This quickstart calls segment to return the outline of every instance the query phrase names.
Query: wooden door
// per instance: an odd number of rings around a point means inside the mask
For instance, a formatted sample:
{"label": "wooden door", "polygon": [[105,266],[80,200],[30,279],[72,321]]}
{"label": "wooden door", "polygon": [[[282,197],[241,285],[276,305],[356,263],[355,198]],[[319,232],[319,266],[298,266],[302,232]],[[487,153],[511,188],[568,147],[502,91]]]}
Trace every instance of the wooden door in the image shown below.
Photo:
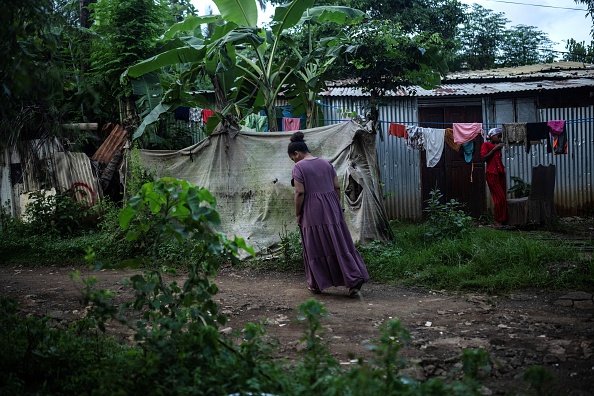
{"label": "wooden door", "polygon": [[[474,150],[471,164],[465,161],[463,151],[457,152],[446,144],[441,160],[434,168],[427,168],[425,152],[421,152],[421,183],[423,204],[424,208],[431,192],[435,187],[439,188],[443,195],[444,202],[455,199],[465,205],[465,211],[474,218],[481,216],[486,210],[484,165],[480,157],[480,148],[483,141],[482,136],[478,135],[474,140]],[[426,127],[441,128],[451,128],[453,123],[482,122],[482,112],[480,106],[451,106],[453,107],[430,108],[419,108],[419,115],[420,125]]]}

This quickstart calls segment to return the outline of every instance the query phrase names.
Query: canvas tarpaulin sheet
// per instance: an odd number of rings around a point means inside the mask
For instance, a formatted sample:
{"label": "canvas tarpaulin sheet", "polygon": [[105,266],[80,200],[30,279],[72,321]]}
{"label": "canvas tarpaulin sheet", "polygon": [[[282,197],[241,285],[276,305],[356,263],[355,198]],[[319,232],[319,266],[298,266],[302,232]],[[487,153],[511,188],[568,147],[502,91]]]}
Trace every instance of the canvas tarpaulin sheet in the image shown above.
{"label": "canvas tarpaulin sheet", "polygon": [[[243,238],[258,251],[264,251],[280,242],[281,236],[298,230],[294,214],[294,189],[291,184],[293,162],[288,158],[287,147],[292,132],[269,132],[219,131],[193,146],[177,151],[139,150],[142,164],[155,172],[157,177],[175,177],[207,189],[215,196],[217,203],[216,208],[221,217],[221,224],[218,229],[231,237],[235,235]],[[313,155],[329,160],[336,169],[341,186],[341,199],[348,227],[355,241],[365,242],[390,239],[391,234],[382,199],[375,141],[375,135],[353,121],[340,124],[303,130],[308,147]]]}

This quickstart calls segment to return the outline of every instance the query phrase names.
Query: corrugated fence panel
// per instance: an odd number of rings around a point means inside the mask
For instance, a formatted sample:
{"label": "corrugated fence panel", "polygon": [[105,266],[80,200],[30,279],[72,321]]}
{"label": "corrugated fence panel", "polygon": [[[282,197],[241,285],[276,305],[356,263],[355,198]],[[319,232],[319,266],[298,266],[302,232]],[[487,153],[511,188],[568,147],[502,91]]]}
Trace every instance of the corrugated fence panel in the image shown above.
{"label": "corrugated fence panel", "polygon": [[[551,120],[566,120],[566,131],[568,139],[568,155],[555,155],[547,153],[545,144],[532,145],[530,153],[526,153],[523,146],[512,146],[504,154],[504,163],[506,167],[508,179],[508,188],[512,187],[511,177],[516,176],[529,183],[531,182],[531,173],[534,166],[556,164],[555,206],[559,215],[576,215],[591,212],[594,205],[594,166],[593,162],[594,154],[594,106],[577,108],[556,108],[538,109],[538,120],[544,122]],[[490,201],[488,206],[493,207]]]}
{"label": "corrugated fence panel", "polygon": [[[9,215],[16,215],[15,200],[13,196],[11,173],[10,168],[11,170],[12,156],[8,148],[5,148],[1,154],[0,152],[0,205],[3,210],[7,210]],[[20,160],[16,161],[20,163]]]}
{"label": "corrugated fence panel", "polygon": [[549,154],[550,161],[556,165],[555,205],[560,214],[569,215],[581,214],[590,211],[594,208],[594,166],[593,162],[594,154],[594,106],[575,108],[553,108],[540,110],[541,120],[567,120],[566,129],[568,140],[568,155],[560,155],[554,156]]}
{"label": "corrugated fence panel", "polygon": [[57,190],[61,192],[70,189],[75,191],[75,199],[90,206],[94,205],[100,197],[101,191],[98,186],[97,179],[93,173],[89,157],[83,153],[59,152],[54,154],[54,170],[58,183]]}
{"label": "corrugated fence panel", "polygon": [[397,138],[388,134],[390,122],[394,122],[407,125],[418,123],[418,117],[416,99],[412,98],[396,101],[393,105],[380,107],[380,120],[382,120],[382,137],[378,136],[376,140],[380,170],[382,179],[385,205],[389,219],[417,219],[421,217],[422,211],[420,156],[420,150],[409,150],[406,145],[406,139]]}
{"label": "corrugated fence panel", "polygon": [[[389,126],[391,122],[414,124],[418,123],[416,99],[412,98],[398,99],[388,105],[379,108],[382,132],[376,139],[379,167],[382,180],[385,208],[389,219],[416,219],[421,217],[422,211],[420,175],[420,152],[416,150],[407,150],[405,140],[388,135]],[[344,118],[341,111],[354,111],[360,115],[364,115],[368,99],[364,97],[348,97],[340,96],[334,97],[326,96],[323,100],[322,108],[326,125],[341,122]]]}

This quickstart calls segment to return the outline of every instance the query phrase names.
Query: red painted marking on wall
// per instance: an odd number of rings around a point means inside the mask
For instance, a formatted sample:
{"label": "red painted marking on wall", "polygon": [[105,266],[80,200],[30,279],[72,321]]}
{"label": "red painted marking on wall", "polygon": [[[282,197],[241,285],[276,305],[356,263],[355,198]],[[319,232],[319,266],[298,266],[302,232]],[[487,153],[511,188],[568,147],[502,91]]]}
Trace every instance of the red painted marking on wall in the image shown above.
{"label": "red painted marking on wall", "polygon": [[82,205],[89,207],[94,206],[96,202],[96,195],[92,188],[83,182],[74,182],[70,188],[74,192],[73,199],[78,202]]}

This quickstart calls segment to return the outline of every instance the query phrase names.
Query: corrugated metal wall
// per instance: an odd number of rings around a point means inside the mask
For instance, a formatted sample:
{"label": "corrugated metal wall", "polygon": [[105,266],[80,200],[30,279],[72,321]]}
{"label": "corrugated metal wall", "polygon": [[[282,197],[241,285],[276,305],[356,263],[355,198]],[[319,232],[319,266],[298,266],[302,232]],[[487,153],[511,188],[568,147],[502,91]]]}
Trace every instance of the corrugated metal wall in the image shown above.
{"label": "corrugated metal wall", "polygon": [[[531,179],[532,166],[556,164],[555,204],[559,215],[577,215],[591,211],[594,205],[594,106],[579,108],[566,108],[536,109],[535,100],[530,98],[494,100],[483,98],[483,123],[485,128],[490,128],[506,122],[520,122],[543,121],[562,119],[567,121],[566,126],[569,142],[569,155],[555,155],[546,153],[546,144],[533,145],[529,154],[525,152],[524,147],[512,146],[504,152],[504,163],[507,170],[508,188],[512,187],[511,177],[516,176],[529,183]],[[384,200],[387,213],[390,219],[417,219],[422,215],[423,205],[421,201],[420,164],[420,152],[416,150],[408,150],[403,139],[398,139],[388,135],[388,127],[390,122],[417,124],[418,120],[417,103],[413,97],[409,99],[395,99],[392,104],[380,107],[380,119],[382,123],[382,135],[377,137],[378,158],[383,186]],[[326,125],[344,121],[340,110],[354,111],[363,116],[367,102],[367,97],[334,97],[328,96],[323,99],[323,111]],[[492,200],[490,194],[486,194],[487,207],[492,209]]]}
{"label": "corrugated metal wall", "polygon": [[[382,132],[376,139],[379,166],[381,174],[385,208],[389,219],[418,219],[422,214],[420,171],[420,152],[416,150],[408,150],[404,140],[388,135],[389,122],[395,122],[406,124],[417,124],[418,118],[416,98],[394,99],[391,105],[386,105],[379,108]],[[368,98],[362,97],[324,97],[322,107],[326,125],[342,122],[341,111],[354,111],[360,115],[364,115]]]}
{"label": "corrugated metal wall", "polygon": [[[566,132],[569,140],[568,145],[568,155],[555,155],[547,153],[545,143],[531,146],[530,153],[526,153],[523,146],[511,146],[504,151],[504,163],[507,173],[508,188],[516,184],[510,180],[512,176],[518,177],[527,182],[531,183],[531,174],[533,166],[556,164],[555,205],[559,215],[577,215],[591,211],[594,206],[594,106],[575,108],[556,108],[536,109],[535,99],[518,100],[514,99],[506,99],[491,101],[487,99],[485,103],[485,118],[490,126],[510,122],[545,122],[551,120],[566,120]],[[492,209],[492,201],[488,193],[487,200],[488,207]]]}
{"label": "corrugated metal wall", "polygon": [[539,110],[539,116],[541,120],[566,120],[566,128],[568,139],[568,154],[555,156],[547,153],[547,161],[556,165],[555,205],[560,214],[569,215],[582,214],[587,211],[591,212],[594,207],[594,106],[577,108],[552,108]]}

